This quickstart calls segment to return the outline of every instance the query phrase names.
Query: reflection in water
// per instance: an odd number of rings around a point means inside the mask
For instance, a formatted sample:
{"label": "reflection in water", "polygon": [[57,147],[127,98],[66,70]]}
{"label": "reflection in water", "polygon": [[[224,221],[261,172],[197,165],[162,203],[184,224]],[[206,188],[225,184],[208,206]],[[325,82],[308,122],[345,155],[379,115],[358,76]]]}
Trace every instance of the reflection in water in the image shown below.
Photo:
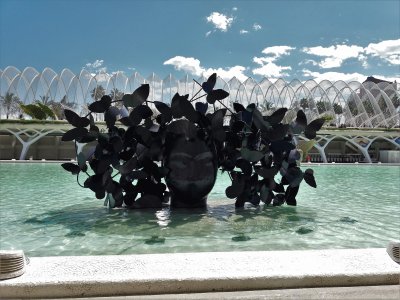
{"label": "reflection in water", "polygon": [[167,227],[170,222],[169,217],[170,219],[170,211],[166,209],[164,209],[156,212],[156,214],[155,214],[158,220],[157,222],[160,227]]}
{"label": "reflection in water", "polygon": [[239,242],[241,242],[251,240],[251,238],[250,237],[243,234],[240,234],[240,235],[232,237],[232,241]]}
{"label": "reflection in water", "polygon": [[296,233],[301,234],[307,234],[312,232],[315,231],[311,228],[303,226],[299,227],[296,231]]}
{"label": "reflection in water", "polygon": [[152,236],[151,238],[145,241],[145,244],[150,244],[148,245],[157,244],[163,244],[165,242],[165,238],[157,236]]}
{"label": "reflection in water", "polygon": [[[233,204],[213,204],[206,208],[192,209],[177,209],[165,207],[160,210],[152,209],[131,210],[127,209],[90,208],[79,205],[66,206],[61,210],[51,210],[28,219],[23,223],[32,225],[47,226],[62,226],[69,230],[65,236],[70,238],[84,236],[89,232],[101,235],[111,235],[139,237],[145,236],[152,237],[186,237],[190,236],[203,237],[225,234],[229,236],[233,236],[261,232],[280,232],[290,228],[314,221],[313,210],[286,206],[278,207],[270,207],[264,206],[254,207],[250,205],[244,208],[236,209]],[[232,240],[241,240],[236,238]]]}
{"label": "reflection in water", "polygon": [[341,217],[339,221],[344,223],[348,223],[353,224],[358,222],[357,220],[349,217]]}

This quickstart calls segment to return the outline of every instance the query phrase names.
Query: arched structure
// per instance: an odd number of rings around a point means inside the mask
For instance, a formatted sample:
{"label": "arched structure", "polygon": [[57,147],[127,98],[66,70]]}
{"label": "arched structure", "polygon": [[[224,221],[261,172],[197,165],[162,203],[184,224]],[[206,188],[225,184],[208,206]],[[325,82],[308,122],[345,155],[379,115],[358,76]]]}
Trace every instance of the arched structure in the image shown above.
{"label": "arched structure", "polygon": [[[224,100],[225,104],[239,102],[245,105],[252,102],[257,104],[260,110],[267,111],[272,111],[280,107],[286,107],[290,110],[303,109],[310,120],[324,115],[330,120],[329,125],[338,127],[343,124],[348,127],[391,128],[400,127],[399,108],[400,98],[397,84],[369,79],[363,83],[353,81],[348,83],[341,81],[332,82],[325,80],[318,83],[313,80],[302,82],[296,79],[290,82],[280,79],[274,81],[264,78],[258,82],[251,77],[243,82],[234,77],[228,81],[218,78],[216,87],[226,89],[231,95]],[[122,72],[117,72],[112,74],[102,73],[94,75],[83,69],[78,75],[65,68],[60,74],[47,67],[41,73],[30,66],[21,71],[11,65],[0,72],[0,100],[11,94],[22,103],[27,104],[37,101],[48,103],[60,103],[73,109],[79,113],[85,113],[87,105],[105,94],[110,94],[114,97],[126,93],[130,93],[143,83],[149,83],[151,87],[151,100],[169,102],[175,93],[193,95],[198,89],[197,84],[187,75],[179,81],[170,75],[162,79],[154,73],[144,79],[137,71],[129,76]],[[18,111],[0,101],[0,118],[7,116],[14,118],[18,117]],[[287,122],[296,116],[289,114]],[[195,80],[201,82],[206,79],[202,77]]]}
{"label": "arched structure", "polygon": [[[300,81],[296,79],[289,82],[282,79],[272,80],[265,78],[259,81],[249,78],[242,82],[235,77],[228,80],[217,78],[216,88],[221,88],[229,92],[229,97],[223,100],[225,105],[231,106],[233,102],[240,102],[245,106],[250,103],[256,103],[263,113],[271,113],[278,108],[285,107],[289,109],[284,121],[288,123],[294,120],[297,110],[303,109],[309,121],[322,116],[326,118],[328,127],[353,127],[356,131],[337,130],[321,131],[314,146],[323,162],[329,162],[329,153],[327,149],[336,139],[340,139],[349,147],[363,156],[363,161],[371,162],[370,147],[377,138],[383,138],[393,150],[400,150],[399,130],[383,133],[374,133],[377,128],[391,129],[400,127],[400,94],[398,84],[383,81],[370,77],[363,83],[338,81],[334,82],[324,80],[318,83],[314,80]],[[169,103],[175,93],[194,95],[199,89],[198,84],[206,80],[204,76],[194,80],[187,75],[179,80],[170,74],[163,79],[153,73],[146,78],[137,72],[130,75],[122,72],[92,74],[85,70],[76,75],[67,68],[58,73],[47,67],[41,73],[30,66],[21,71],[10,65],[3,70],[0,69],[0,119],[16,119],[19,115],[19,103],[28,104],[38,101],[47,104],[57,104],[71,109],[83,115],[87,113],[87,105],[107,94],[116,99],[126,93],[130,93],[144,83],[150,84],[150,99]],[[0,133],[14,136],[14,141],[19,141],[23,147],[19,159],[24,159],[30,146],[43,136],[55,134],[60,136],[65,128],[58,131],[30,127],[30,129],[10,125],[6,128],[0,124]],[[357,132],[357,128],[371,129],[370,132]],[[360,144],[360,139],[367,142]]]}

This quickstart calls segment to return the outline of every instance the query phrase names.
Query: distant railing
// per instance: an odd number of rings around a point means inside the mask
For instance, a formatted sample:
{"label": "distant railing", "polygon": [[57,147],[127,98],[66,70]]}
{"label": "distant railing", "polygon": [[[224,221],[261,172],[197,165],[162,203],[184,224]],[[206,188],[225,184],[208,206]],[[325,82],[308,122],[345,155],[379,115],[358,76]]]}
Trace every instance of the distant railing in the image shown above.
{"label": "distant railing", "polygon": [[[334,162],[337,163],[348,163],[363,162],[364,158],[362,154],[326,154],[327,162],[330,163]],[[309,154],[310,162],[322,163],[323,162],[322,157],[318,154]]]}

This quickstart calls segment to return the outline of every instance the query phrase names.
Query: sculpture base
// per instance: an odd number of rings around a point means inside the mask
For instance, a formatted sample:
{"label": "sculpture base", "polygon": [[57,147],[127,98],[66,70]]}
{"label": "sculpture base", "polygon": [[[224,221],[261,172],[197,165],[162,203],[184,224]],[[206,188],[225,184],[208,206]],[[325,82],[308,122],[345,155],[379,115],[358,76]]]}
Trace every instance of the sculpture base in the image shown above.
{"label": "sculpture base", "polygon": [[183,199],[179,197],[176,197],[172,196],[171,199],[170,206],[174,208],[206,208],[207,206],[207,196],[195,201],[191,201],[187,199]]}

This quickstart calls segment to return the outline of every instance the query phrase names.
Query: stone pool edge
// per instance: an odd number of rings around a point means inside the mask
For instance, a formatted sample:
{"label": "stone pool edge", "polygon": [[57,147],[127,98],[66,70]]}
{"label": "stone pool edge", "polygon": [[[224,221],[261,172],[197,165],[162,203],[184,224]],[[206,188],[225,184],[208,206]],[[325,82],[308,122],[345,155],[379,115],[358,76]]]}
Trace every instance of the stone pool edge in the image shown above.
{"label": "stone pool edge", "polygon": [[[337,163],[333,162],[329,163],[317,162],[301,162],[300,166],[304,167],[309,166],[383,166],[381,167],[390,166],[400,166],[400,163],[385,163],[377,162],[371,163],[363,162],[357,163],[359,162],[353,163]],[[50,164],[60,164],[68,162],[76,163],[76,160],[71,159],[69,160],[22,160],[12,159],[10,160],[0,160],[0,163],[4,163],[5,164],[9,163],[13,164],[28,163],[33,163],[37,164],[38,163],[45,164],[49,163]]]}
{"label": "stone pool edge", "polygon": [[47,298],[111,296],[189,293],[254,290],[263,289],[285,289],[294,288],[381,285],[395,285],[400,283],[400,266],[391,259],[384,248],[372,248],[370,249],[344,249],[289,251],[220,252],[125,255],[94,256],[44,257],[32,257],[24,275],[17,278],[0,281],[0,298]]}

